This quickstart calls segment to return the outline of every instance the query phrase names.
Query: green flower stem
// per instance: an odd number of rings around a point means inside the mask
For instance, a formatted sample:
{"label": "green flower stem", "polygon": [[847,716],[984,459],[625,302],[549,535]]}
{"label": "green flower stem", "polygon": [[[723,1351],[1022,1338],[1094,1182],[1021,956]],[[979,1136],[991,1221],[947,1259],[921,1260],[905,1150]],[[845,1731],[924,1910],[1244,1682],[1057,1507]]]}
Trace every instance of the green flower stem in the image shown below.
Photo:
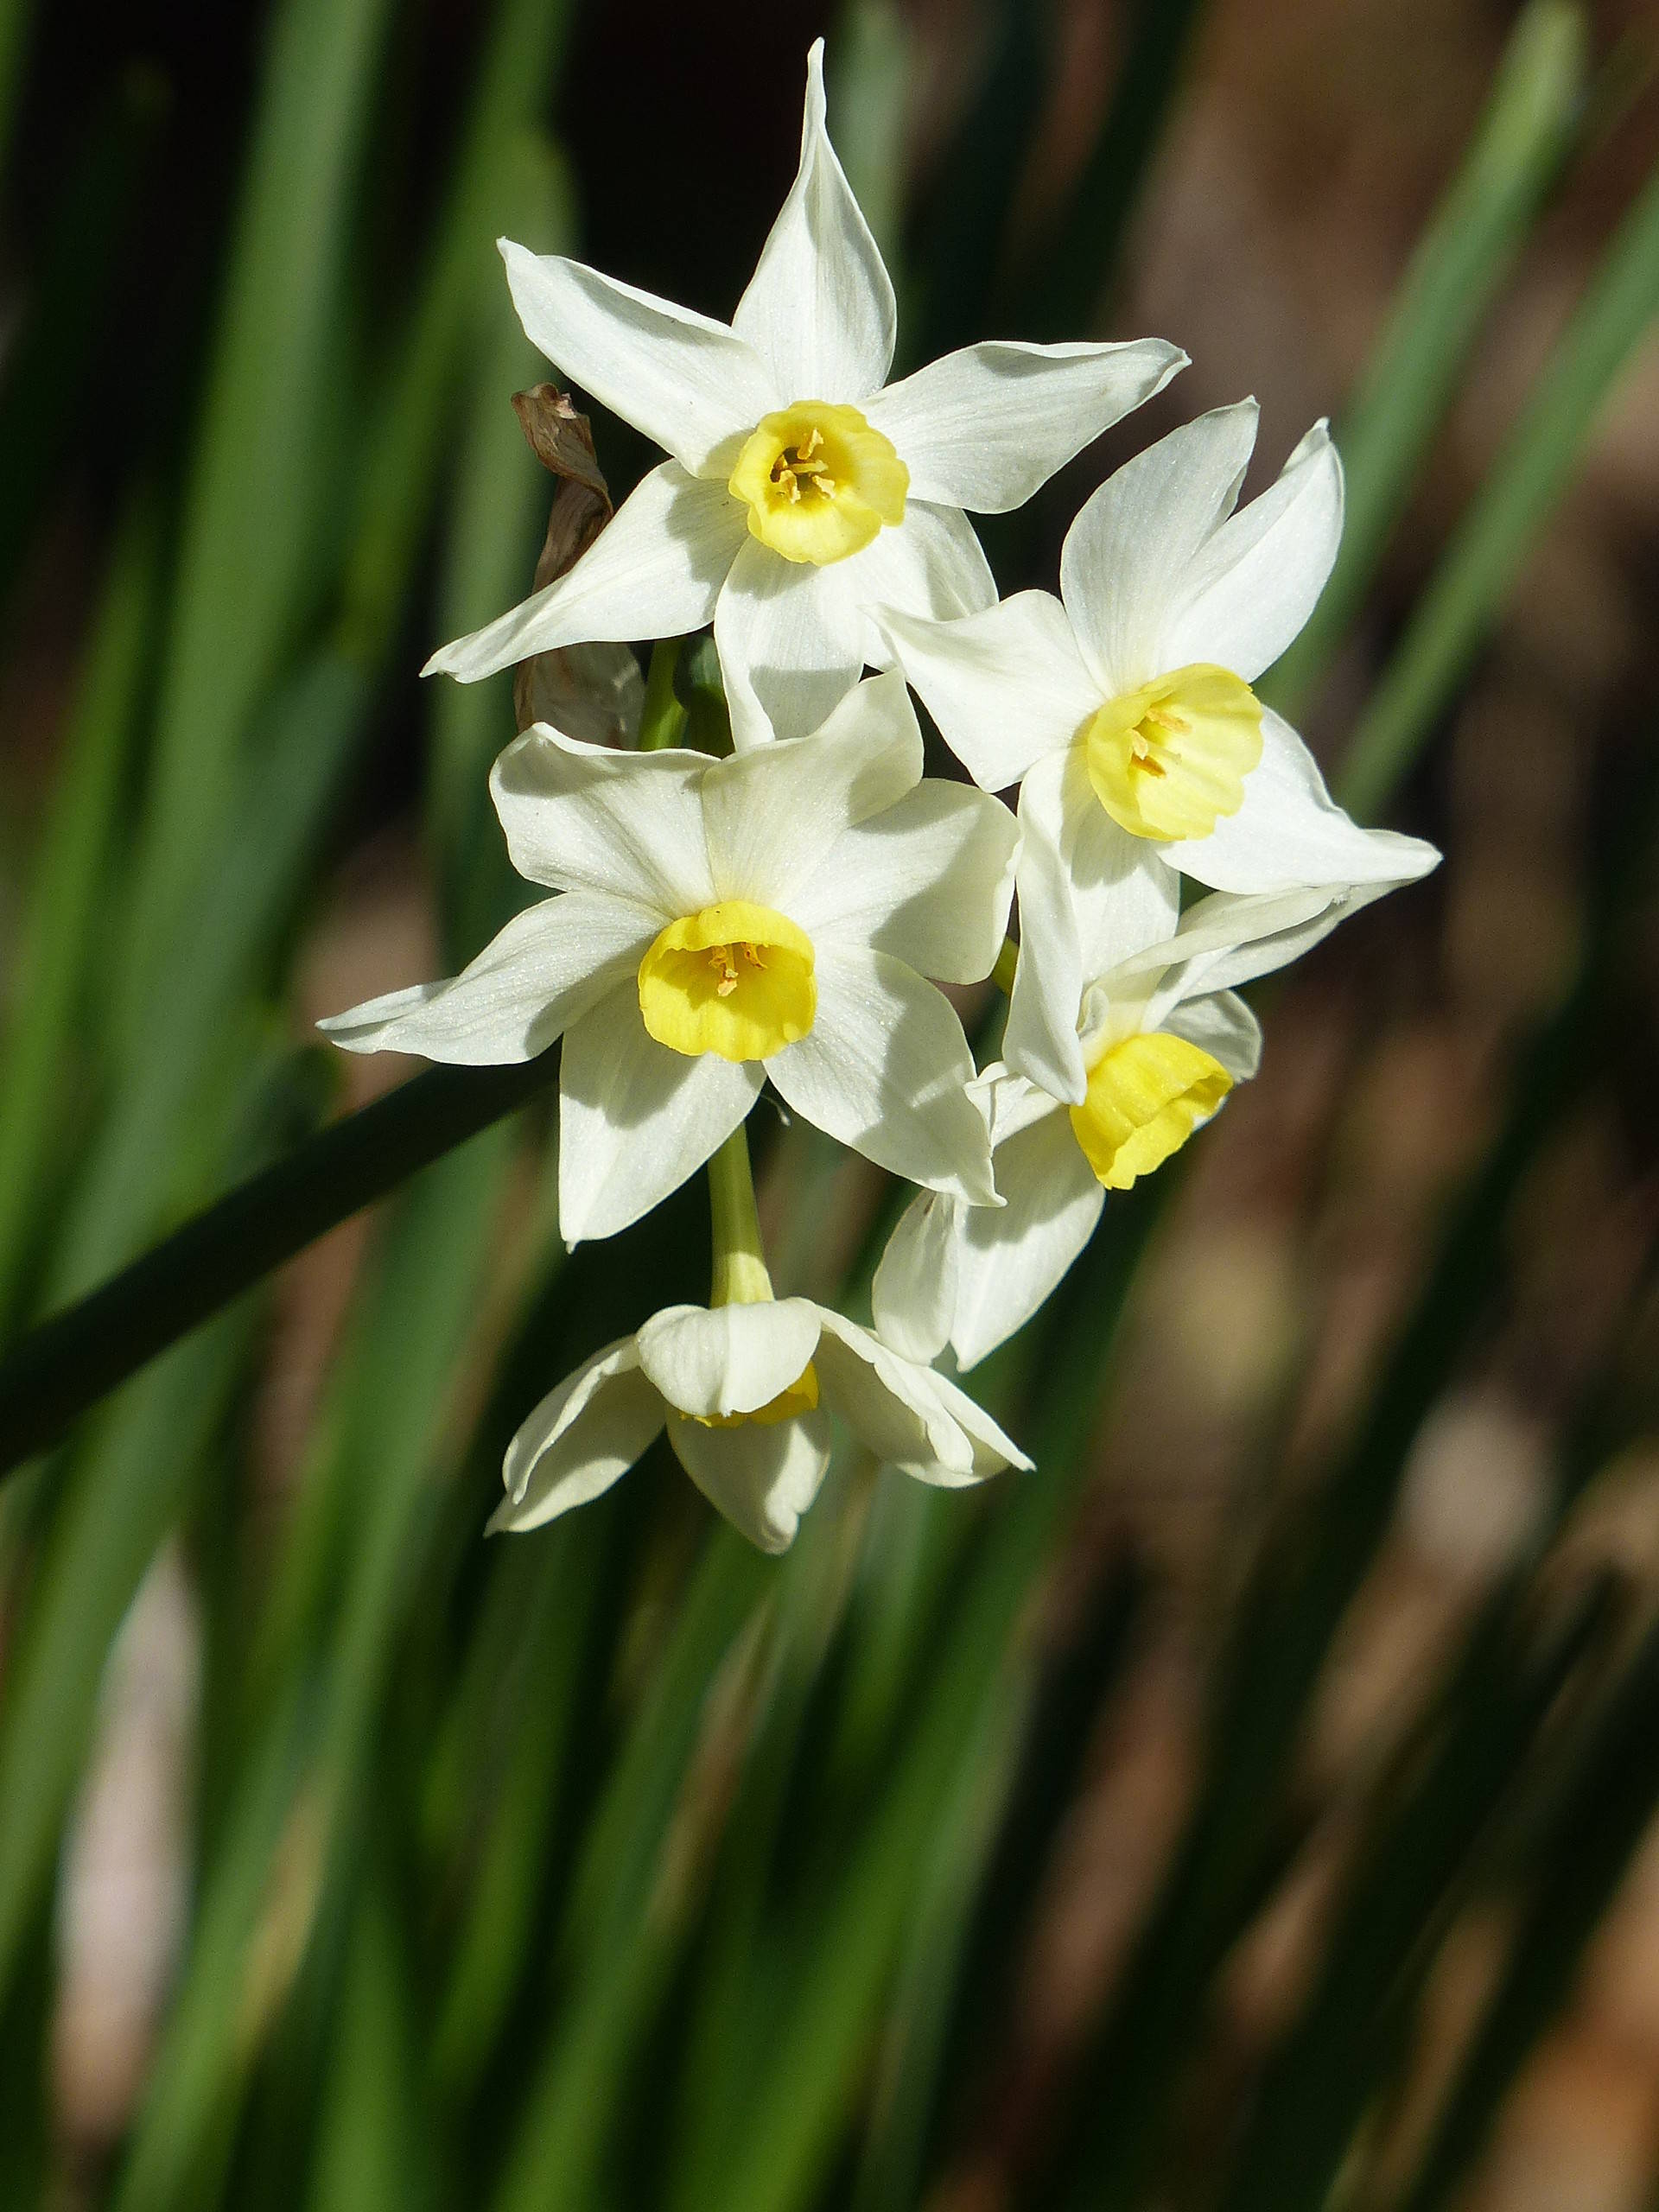
{"label": "green flower stem", "polygon": [[1015,976],[1019,955],[1019,943],[1010,937],[1006,938],[990,973],[990,979],[1005,995],[1011,995]]}
{"label": "green flower stem", "polygon": [[774,1294],[764,1255],[745,1127],[740,1125],[709,1160],[714,1253],[710,1306],[769,1301]]}
{"label": "green flower stem", "polygon": [[473,1136],[516,1110],[555,1079],[560,1056],[550,1051],[526,1065],[490,1069],[434,1069],[331,1126],[200,1214],[91,1294],[23,1337],[0,1366],[0,1477],[56,1440],[74,1418],[310,1243]]}
{"label": "green flower stem", "polygon": [[638,745],[641,753],[671,748],[681,744],[689,715],[675,692],[675,676],[683,640],[675,637],[654,643],[649,665]]}

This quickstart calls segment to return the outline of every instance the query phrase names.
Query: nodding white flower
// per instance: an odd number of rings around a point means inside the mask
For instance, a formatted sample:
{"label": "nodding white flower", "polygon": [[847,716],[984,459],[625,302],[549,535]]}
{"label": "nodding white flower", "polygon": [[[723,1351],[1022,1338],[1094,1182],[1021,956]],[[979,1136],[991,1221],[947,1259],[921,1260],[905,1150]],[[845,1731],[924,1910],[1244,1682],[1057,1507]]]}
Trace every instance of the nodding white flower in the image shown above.
{"label": "nodding white flower", "polygon": [[1003,1208],[970,1210],[929,1192],[912,1202],[896,1229],[874,1278],[874,1311],[883,1337],[914,1358],[933,1359],[949,1341],[963,1369],[974,1364],[1031,1318],[1056,1287],[1093,1232],[1108,1190],[1124,1190],[1162,1164],[1221,1109],[1234,1085],[1255,1075],[1262,1046],[1257,1021],[1232,987],[1287,964],[1327,934],[1343,918],[1394,887],[1378,882],[1281,893],[1209,895],[1149,942],[1158,911],[1155,887],[1130,879],[1085,914],[1085,948],[1094,975],[1076,1010],[1075,1032],[1085,1084],[1074,1101],[998,1062],[971,1086],[989,1133]]}
{"label": "nodding white flower", "polygon": [[965,1392],[838,1314],[802,1298],[709,1307],[679,1306],[658,1311],[637,1333],[595,1353],[537,1406],[514,1437],[503,1465],[507,1497],[491,1520],[490,1529],[528,1530],[599,1496],[631,1468],[664,1427],[675,1456],[710,1502],[755,1545],[773,1554],[787,1548],[822,1482],[829,1458],[831,1409],[878,1458],[929,1484],[961,1488],[1030,1461]]}
{"label": "nodding white flower", "polygon": [[[985,789],[1020,785],[1022,974],[1047,982],[1055,1036],[1068,1041],[1085,970],[1071,917],[1075,897],[1108,896],[1147,853],[1213,889],[1250,894],[1325,884],[1394,886],[1426,872],[1438,856],[1420,842],[1358,826],[1332,801],[1306,746],[1249,688],[1303,627],[1338,553],[1344,503],[1340,463],[1323,423],[1307,433],[1268,491],[1235,512],[1237,493],[1254,446],[1258,410],[1249,401],[1209,413],[1171,433],[1117,470],[1082,507],[1062,548],[1059,598],[1034,590],[943,625],[887,609],[879,616],[901,664],[955,752]],[[1032,1071],[1077,1097],[1081,1066],[1068,1048],[1061,1062]]]}
{"label": "nodding white flower", "polygon": [[995,513],[1017,507],[1074,454],[1167,382],[1186,357],[1163,341],[1041,346],[1000,341],[963,348],[888,386],[897,326],[893,286],[826,133],[821,41],[810,52],[800,168],[729,327],[580,265],[500,241],[514,302],[527,334],[565,375],[668,452],[570,572],[479,632],[442,649],[427,665],[471,681],[538,652],[577,642],[674,636],[713,621],[739,747],[811,728],[870,662],[888,658],[865,610],[881,601],[922,618],[963,614],[994,603],[995,583],[963,509]]}
{"label": "nodding white flower", "polygon": [[490,781],[512,861],[521,874],[562,894],[521,912],[456,979],[391,994],[321,1025],[347,1050],[396,1050],[463,1065],[526,1061],[564,1035],[560,1083],[560,1220],[567,1242],[613,1234],[643,1215],[696,1171],[745,1118],[768,1076],[786,1103],[830,1134],[909,1180],[995,1205],[984,1124],[964,1090],[974,1067],[957,1014],[931,982],[974,982],[989,973],[1007,927],[1018,833],[1014,816],[996,798],[959,784],[923,779],[922,741],[902,678],[893,671],[856,686],[817,734],[718,761],[690,751],[619,753],[536,725],[501,753]]}

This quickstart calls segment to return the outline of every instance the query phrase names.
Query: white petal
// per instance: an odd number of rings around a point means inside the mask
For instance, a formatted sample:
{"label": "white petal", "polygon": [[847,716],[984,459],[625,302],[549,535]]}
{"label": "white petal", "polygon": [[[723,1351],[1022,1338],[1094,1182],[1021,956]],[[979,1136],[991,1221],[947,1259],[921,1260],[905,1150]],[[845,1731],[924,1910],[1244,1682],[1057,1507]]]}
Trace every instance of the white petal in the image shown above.
{"label": "white petal", "polygon": [[489,1532],[529,1530],[600,1496],[634,1465],[663,1427],[665,1412],[661,1399],[640,1371],[635,1340],[631,1338],[607,1346],[567,1377],[535,1408],[514,1436],[505,1456],[503,1476],[508,1495],[487,1523]]}
{"label": "white petal", "polygon": [[1259,1068],[1262,1043],[1261,1026],[1245,1001],[1229,990],[1177,1004],[1159,1027],[1196,1045],[1219,1062],[1236,1083],[1253,1079]]}
{"label": "white petal", "polygon": [[1281,969],[1318,944],[1347,917],[1399,886],[1387,880],[1360,886],[1321,887],[1289,893],[1262,894],[1214,893],[1191,908],[1172,943],[1145,958],[1162,974],[1147,1007],[1147,1021],[1154,1027],[1166,1022],[1169,1009],[1183,1000],[1236,986]]}
{"label": "white petal", "polygon": [[887,607],[929,621],[950,620],[994,607],[997,595],[995,580],[971,523],[959,508],[932,505],[914,499],[907,503],[903,524],[883,528],[868,547],[836,567],[836,581],[850,605],[861,613],[864,656],[874,665],[887,665],[891,651],[875,619],[875,609]]}
{"label": "white petal", "polygon": [[848,596],[840,573],[849,563],[823,566],[790,562],[750,537],[736,556],[715,607],[714,626],[735,744],[741,750],[779,738],[799,736],[819,727],[861,675],[865,661],[864,619]]}
{"label": "white petal", "polygon": [[540,652],[581,643],[635,640],[685,633],[710,621],[723,581],[747,536],[746,509],[720,484],[698,481],[671,461],[649,472],[573,568],[494,622],[440,649],[429,658],[422,674],[445,672],[471,683]]}
{"label": "white petal", "polygon": [[984,1123],[964,1089],[975,1069],[958,1018],[943,995],[892,955],[837,944],[822,947],[817,964],[817,1006],[814,1026],[804,1039],[768,1058],[766,1071],[787,1103],[805,1118],[886,1168],[920,1185],[949,1191],[974,1203],[995,1203]]}
{"label": "white petal", "polygon": [[695,476],[717,467],[722,484],[732,465],[723,452],[784,399],[753,347],[728,327],[561,256],[540,257],[505,238],[499,242],[516,309],[528,337],[572,382],[639,429]]}
{"label": "white petal", "polygon": [[638,1332],[641,1368],[671,1408],[694,1416],[728,1415],[763,1408],[800,1378],[816,1348],[821,1327],[817,1309],[807,1300],[789,1300],[709,1308],[685,1305],[660,1310]]}
{"label": "white petal", "polygon": [[[1018,1274],[1004,1281],[1002,1259],[1022,1242],[1024,1224],[1007,1221],[1015,1205],[1033,1204],[1017,1174],[1025,1153],[1006,1153],[1009,1140],[1042,1122],[1065,1131],[1071,1159],[1063,1168],[1082,1168],[1093,1198],[1081,1234],[1085,1240],[1099,1211],[1099,1187],[1069,1133],[1063,1109],[1033,1084],[994,1061],[968,1087],[991,1133],[992,1159],[1007,1205],[967,1205],[935,1190],[922,1190],[905,1209],[877,1268],[871,1292],[878,1337],[912,1360],[933,1360],[951,1342],[966,1366],[1009,1334],[1037,1307],[1076,1255],[1074,1247],[1026,1306]],[[1012,1309],[1006,1324],[996,1325],[1005,1295]],[[1016,1162],[1013,1179],[1001,1173],[1005,1156]],[[964,1267],[976,1272],[963,1300]]]}
{"label": "white petal", "polygon": [[699,1168],[747,1116],[761,1086],[764,1074],[757,1065],[730,1063],[712,1053],[694,1058],[675,1052],[648,1036],[639,1012],[637,983],[632,977],[571,1027],[564,1042],[560,1096],[559,1201],[561,1232],[567,1244],[615,1234],[646,1213]]}
{"label": "white petal", "polygon": [[890,439],[911,473],[911,497],[983,512],[1003,512],[1024,504],[1052,474],[1123,416],[1159,391],[1187,360],[1179,349],[1160,340],[1113,344],[988,341],[941,357],[880,393],[866,410],[869,421]]}
{"label": "white petal", "polygon": [[734,315],[734,329],[768,362],[784,400],[861,401],[883,384],[892,359],[896,330],[896,307],[891,278],[826,133],[822,41],[810,48],[798,173],[762,251],[755,272]]}
{"label": "white petal", "polygon": [[1077,1030],[1085,984],[1127,955],[1172,936],[1179,908],[1179,880],[1145,840],[1135,839],[1113,822],[1096,799],[1081,753],[1073,748],[1039,763],[1022,785],[1020,806],[1022,840],[1018,870],[1020,948],[1004,1044],[1007,1064],[1057,1098],[1080,1103],[1086,1090],[1086,1072]]}
{"label": "white petal", "polygon": [[[1057,1098],[1080,1103],[1086,1092],[1086,1071],[1076,1033],[1086,982],[1068,866],[1052,829],[1030,810],[1028,802],[1043,773],[1038,769],[1022,785],[1020,817],[1022,836],[1018,869],[1020,945],[1002,1046],[1010,1065]],[[1063,772],[1065,757],[1054,755],[1056,766]]]}
{"label": "white petal", "polygon": [[1050,594],[1027,590],[979,613],[947,623],[918,619],[883,606],[878,618],[900,665],[951,748],[982,789],[999,791],[1018,783],[1038,760],[1070,744],[1103,702],[1099,688],[1082,661],[1063,607]]}
{"label": "white petal", "polygon": [[823,1331],[815,1362],[823,1395],[864,1445],[882,1461],[900,1466],[937,1464],[963,1482],[973,1480],[973,1446],[945,1408],[928,1368],[902,1357],[870,1332],[828,1309],[820,1309]]}
{"label": "white petal", "polygon": [[867,945],[895,956],[920,974],[946,982],[969,983],[988,975],[1005,941],[1020,833],[1014,813],[989,793],[929,779],[889,808],[845,831],[796,895],[791,912],[814,939]]}
{"label": "white petal", "polygon": [[810,925],[793,902],[798,887],[811,879],[849,830],[871,817],[879,818],[921,781],[923,740],[901,676],[895,672],[868,679],[849,691],[819,731],[785,742],[749,748],[708,768],[701,787],[709,863],[717,899],[750,898],[785,912],[810,930]]}
{"label": "white petal", "polygon": [[697,912],[715,899],[703,829],[700,785],[710,766],[702,755],[673,749],[639,754],[584,743],[545,725],[535,725],[503,750],[491,771],[490,787],[515,868],[531,880],[627,896],[664,918]]}
{"label": "white petal", "polygon": [[1194,560],[1177,595],[1165,632],[1164,658],[1171,669],[1200,662],[1216,664],[1250,682],[1279,658],[1308,619],[1336,561],[1343,524],[1344,492],[1341,464],[1323,421],[1300,442],[1274,485],[1224,523]]}
{"label": "white petal", "polygon": [[956,1310],[951,1340],[963,1369],[969,1369],[1031,1319],[1055,1289],[1087,1243],[1099,1217],[1105,1194],[1077,1144],[1065,1108],[1054,1107],[999,1144],[993,1156],[999,1189],[1007,1202],[1002,1209],[961,1209]]}
{"label": "white petal", "polygon": [[515,917],[457,977],[386,995],[317,1025],[343,1048],[361,1053],[395,1050],[455,1065],[515,1065],[535,1058],[613,987],[618,976],[633,970],[661,925],[637,903],[583,891],[543,901]]}
{"label": "white petal", "polygon": [[[978,1483],[1014,1467],[1030,1472],[1034,1464],[1028,1455],[1009,1438],[988,1412],[967,1392],[945,1376],[934,1373],[930,1379],[944,1406],[969,1444],[973,1452],[971,1480]],[[904,1470],[925,1481],[939,1482],[941,1471],[931,1466],[910,1465]],[[953,1471],[946,1476],[946,1487],[962,1486]]]}
{"label": "white petal", "polygon": [[1116,471],[1084,505],[1066,537],[1061,556],[1061,594],[1081,649],[1105,696],[1115,696],[1180,664],[1164,658],[1166,630],[1192,563],[1233,506],[1254,445],[1258,413],[1254,400],[1207,413],[1167,435]]}
{"label": "white petal", "polygon": [[1313,756],[1295,732],[1274,712],[1262,714],[1262,759],[1245,779],[1243,802],[1236,814],[1220,820],[1207,837],[1165,844],[1159,849],[1168,865],[1214,888],[1238,892],[1268,892],[1307,885],[1377,882],[1392,886],[1418,879],[1437,865],[1440,855],[1432,846],[1398,833],[1360,827],[1331,799]]}
{"label": "white petal", "polygon": [[731,1429],[709,1427],[676,1414],[668,1416],[669,1442],[687,1473],[720,1513],[760,1549],[773,1554],[785,1550],[795,1537],[800,1517],[815,1499],[829,1463],[830,1446],[830,1424],[821,1411],[774,1424],[746,1424]]}
{"label": "white petal", "polygon": [[938,1192],[923,1191],[909,1204],[892,1234],[875,1271],[872,1288],[873,1312],[877,1334],[906,1358],[927,1363],[936,1358],[950,1340],[957,1302],[957,1220],[960,1214],[1001,1210],[964,1208],[958,1200]]}
{"label": "white petal", "polygon": [[[1264,894],[1210,893],[1187,908],[1173,935],[1128,957],[1098,979],[1115,997],[1152,995],[1161,999],[1166,987],[1157,980],[1174,972],[1205,976],[1217,957],[1230,957],[1242,948],[1315,921],[1327,911],[1337,893],[1333,887],[1318,886]],[[1206,982],[1194,985],[1195,989],[1210,988]]]}
{"label": "white petal", "polygon": [[1002,1061],[988,1064],[969,1088],[984,1116],[990,1135],[994,1155],[1011,1137],[1056,1111],[1058,1102],[1026,1077],[1012,1073]]}

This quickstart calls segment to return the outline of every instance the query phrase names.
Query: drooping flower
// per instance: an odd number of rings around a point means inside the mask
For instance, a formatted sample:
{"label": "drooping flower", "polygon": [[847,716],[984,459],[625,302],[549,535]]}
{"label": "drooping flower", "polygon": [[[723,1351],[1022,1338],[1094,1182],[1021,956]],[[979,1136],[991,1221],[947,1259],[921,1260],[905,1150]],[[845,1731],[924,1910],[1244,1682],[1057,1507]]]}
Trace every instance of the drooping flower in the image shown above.
{"label": "drooping flower", "polygon": [[1030,1461],[964,1391],[841,1316],[804,1298],[716,1306],[676,1306],[658,1312],[633,1336],[609,1344],[566,1378],[532,1411],[512,1440],[503,1468],[507,1497],[489,1523],[492,1529],[529,1530],[601,1494],[631,1468],[664,1427],[676,1458],[711,1503],[758,1548],[774,1554],[788,1548],[828,1466],[831,1409],[878,1458],[929,1484],[961,1488]]}
{"label": "drooping flower", "polygon": [[897,315],[891,279],[827,136],[820,41],[810,52],[800,168],[729,327],[557,257],[537,257],[507,239],[500,242],[513,299],[527,334],[563,373],[668,451],[573,570],[493,624],[437,652],[428,665],[471,681],[536,652],[575,642],[675,636],[713,620],[739,747],[813,728],[866,664],[887,659],[866,609],[881,601],[921,619],[962,615],[995,602],[994,581],[963,510],[995,513],[1017,507],[1073,454],[1167,381],[1186,357],[1163,341],[1042,346],[997,341],[955,352],[889,386]]}
{"label": "drooping flower", "polygon": [[1394,887],[1380,882],[1267,893],[1213,893],[1157,931],[1157,864],[1144,859],[1112,898],[1096,899],[1084,911],[1084,954],[1093,975],[1077,1007],[1075,1033],[1084,1084],[1077,1098],[1059,1096],[1001,1062],[987,1068],[971,1088],[989,1135],[1002,1209],[968,1209],[931,1192],[913,1200],[894,1232],[874,1279],[875,1319],[885,1338],[912,1357],[931,1361],[949,1342],[963,1368],[970,1367],[1038,1312],[1090,1239],[1109,1190],[1127,1188],[1162,1164],[1221,1109],[1234,1085],[1255,1075],[1262,1046],[1258,1024],[1233,987],[1284,966],[1315,944],[1346,916]]}
{"label": "drooping flower", "polygon": [[1173,431],[1120,468],[1079,511],[1061,552],[1061,598],[1034,590],[947,623],[925,623],[898,609],[880,616],[906,673],[974,779],[992,791],[1020,784],[1021,966],[1029,1011],[1040,988],[1053,1057],[1044,1058],[1036,1030],[1012,1021],[1011,1039],[1032,1063],[1027,1071],[1070,1099],[1082,1096],[1073,1022],[1086,970],[1075,919],[1079,901],[1109,898],[1147,855],[1216,890],[1249,894],[1328,884],[1393,886],[1425,872],[1437,856],[1417,841],[1357,826],[1330,798],[1312,755],[1287,722],[1258,700],[1250,685],[1300,632],[1328,577],[1340,537],[1343,497],[1340,462],[1322,423],[1305,437],[1267,492],[1234,512],[1255,436],[1256,407],[1248,401],[1207,414]]}
{"label": "drooping flower", "polygon": [[463,1065],[526,1061],[564,1036],[560,1082],[560,1217],[567,1242],[613,1234],[642,1216],[699,1167],[747,1116],[766,1077],[800,1115],[901,1177],[995,1205],[984,1124],[964,1091],[973,1065],[957,1014],[931,982],[970,982],[988,975],[1007,925],[1018,835],[1014,816],[994,797],[924,776],[921,738],[902,678],[893,671],[858,685],[817,734],[719,761],[684,750],[621,754],[536,725],[503,752],[490,780],[512,861],[521,874],[560,893],[518,914],[459,977],[379,998],[321,1025],[341,1046],[358,1052],[395,1050]]}

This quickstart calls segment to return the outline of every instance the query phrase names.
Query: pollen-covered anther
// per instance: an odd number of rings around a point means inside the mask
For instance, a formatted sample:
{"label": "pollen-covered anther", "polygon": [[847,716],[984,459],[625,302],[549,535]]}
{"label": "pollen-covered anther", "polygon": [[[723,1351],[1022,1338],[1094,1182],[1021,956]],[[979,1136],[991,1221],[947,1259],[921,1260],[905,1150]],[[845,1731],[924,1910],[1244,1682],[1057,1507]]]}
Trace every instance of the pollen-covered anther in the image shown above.
{"label": "pollen-covered anther", "polygon": [[800,502],[804,491],[833,499],[837,489],[835,479],[830,474],[828,463],[822,456],[823,440],[822,430],[815,424],[800,445],[785,448],[775,461],[771,473],[772,480],[793,505]]}
{"label": "pollen-covered anther", "polygon": [[750,532],[788,561],[823,565],[846,557],[870,543],[884,525],[903,523],[909,472],[890,442],[854,407],[825,402],[804,401],[766,416],[743,444],[728,485],[732,495],[747,504]]}
{"label": "pollen-covered anther", "polygon": [[1258,764],[1262,751],[1262,709],[1251,689],[1231,671],[1211,664],[1197,664],[1171,672],[1105,703],[1079,732],[1092,788],[1107,813],[1134,835],[1152,839],[1175,840],[1208,836],[1219,818],[1236,811],[1243,802],[1244,777]]}
{"label": "pollen-covered anther", "polygon": [[761,1060],[804,1036],[813,1025],[817,1003],[812,945],[804,931],[785,916],[752,901],[723,900],[667,925],[647,951],[639,970],[639,1001],[645,1028],[657,1041],[690,1057],[712,1052],[734,1062]]}

